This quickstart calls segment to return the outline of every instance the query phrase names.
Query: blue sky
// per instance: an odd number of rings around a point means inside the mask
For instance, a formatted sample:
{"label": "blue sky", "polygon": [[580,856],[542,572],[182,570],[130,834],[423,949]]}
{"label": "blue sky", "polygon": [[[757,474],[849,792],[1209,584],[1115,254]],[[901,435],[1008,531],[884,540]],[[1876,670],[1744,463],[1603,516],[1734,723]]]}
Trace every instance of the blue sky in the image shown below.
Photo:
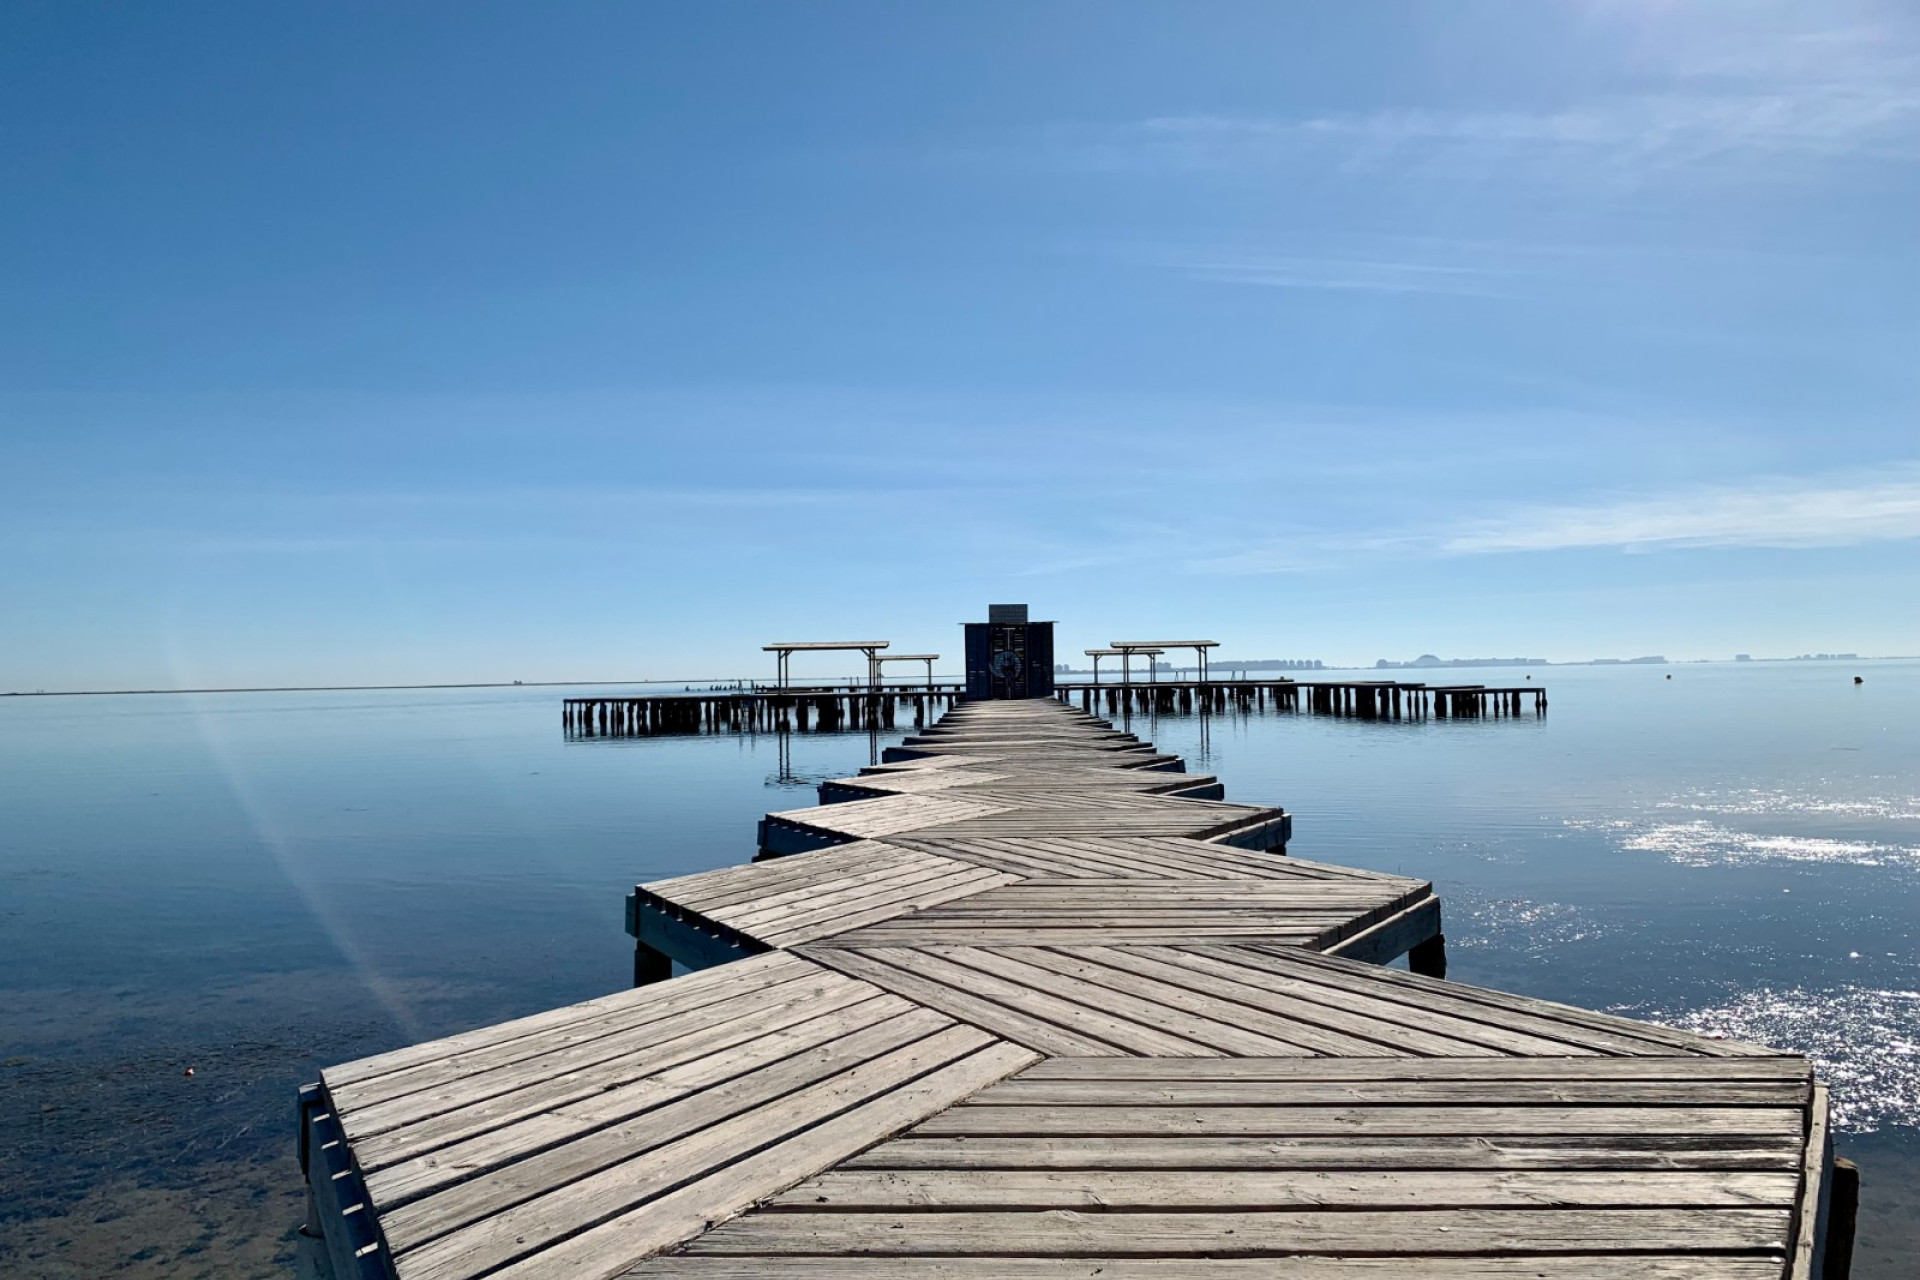
{"label": "blue sky", "polygon": [[0,688],[755,674],[766,639],[884,635],[906,650],[957,651],[955,627],[994,600],[1029,600],[1073,649],[1141,633],[1207,633],[1237,656],[1589,655],[1920,651],[1920,12],[1909,5],[1704,3],[1290,4],[89,5],[10,4],[0,28]]}

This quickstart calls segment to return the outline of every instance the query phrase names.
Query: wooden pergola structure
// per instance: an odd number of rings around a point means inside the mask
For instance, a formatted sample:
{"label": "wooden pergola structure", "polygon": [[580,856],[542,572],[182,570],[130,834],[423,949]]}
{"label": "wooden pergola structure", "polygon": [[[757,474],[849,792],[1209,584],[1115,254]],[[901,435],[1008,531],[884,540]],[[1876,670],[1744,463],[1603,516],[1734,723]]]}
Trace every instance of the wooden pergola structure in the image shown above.
{"label": "wooden pergola structure", "polygon": [[763,645],[763,651],[776,653],[777,686],[786,689],[790,682],[790,657],[795,652],[857,651],[866,654],[869,685],[877,685],[879,678],[879,651],[890,647],[890,641],[857,641],[815,642],[777,642]]}
{"label": "wooden pergola structure", "polygon": [[1208,651],[1218,646],[1219,642],[1210,640],[1157,640],[1153,641],[1112,642],[1112,649],[1122,654],[1124,663],[1127,655],[1151,651],[1155,654],[1171,649],[1193,648],[1196,652],[1198,680],[1203,683],[1210,679]]}
{"label": "wooden pergola structure", "polygon": [[880,669],[884,663],[917,661],[926,663],[926,685],[930,691],[934,683],[933,670],[933,663],[940,658],[940,654],[890,654],[872,657],[870,661],[875,672],[882,674]]}
{"label": "wooden pergola structure", "polygon": [[1137,653],[1150,658],[1150,678],[1153,673],[1152,661],[1164,651],[1156,648],[1105,648],[1103,649],[1087,649],[1083,652],[1094,660],[1093,675],[1093,682],[1098,685],[1099,677],[1099,662],[1101,657],[1121,656],[1123,668],[1123,683],[1130,683],[1130,657]]}

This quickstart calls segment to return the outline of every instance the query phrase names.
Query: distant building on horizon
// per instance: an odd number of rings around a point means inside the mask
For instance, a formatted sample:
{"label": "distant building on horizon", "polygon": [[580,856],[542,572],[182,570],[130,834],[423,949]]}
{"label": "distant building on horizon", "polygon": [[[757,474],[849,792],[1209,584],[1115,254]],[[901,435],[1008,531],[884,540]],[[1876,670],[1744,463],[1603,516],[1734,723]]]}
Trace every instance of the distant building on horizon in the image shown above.
{"label": "distant building on horizon", "polygon": [[1524,657],[1443,659],[1429,653],[1407,662],[1397,662],[1382,658],[1376,661],[1375,668],[1380,670],[1399,669],[1422,669],[1468,667],[1549,665],[1545,659]]}

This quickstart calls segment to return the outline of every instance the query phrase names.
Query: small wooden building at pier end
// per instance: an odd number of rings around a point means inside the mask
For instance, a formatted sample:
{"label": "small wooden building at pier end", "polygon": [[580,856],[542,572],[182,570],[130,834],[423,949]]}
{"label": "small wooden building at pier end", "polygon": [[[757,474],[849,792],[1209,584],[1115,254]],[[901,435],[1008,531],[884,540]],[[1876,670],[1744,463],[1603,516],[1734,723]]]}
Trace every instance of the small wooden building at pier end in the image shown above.
{"label": "small wooden building at pier end", "polygon": [[974,700],[1048,697],[1054,695],[1053,621],[1030,621],[1026,604],[990,604],[988,622],[965,623],[966,696]]}

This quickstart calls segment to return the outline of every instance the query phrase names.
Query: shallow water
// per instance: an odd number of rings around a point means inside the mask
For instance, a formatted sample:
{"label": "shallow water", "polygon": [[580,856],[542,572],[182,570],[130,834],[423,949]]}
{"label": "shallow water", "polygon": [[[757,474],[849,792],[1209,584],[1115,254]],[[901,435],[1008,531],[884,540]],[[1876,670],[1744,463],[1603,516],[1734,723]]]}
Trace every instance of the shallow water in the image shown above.
{"label": "shallow water", "polygon": [[[863,733],[744,738],[564,741],[555,690],[0,700],[0,1274],[12,1276],[271,1276],[285,1269],[300,1201],[291,1151],[293,1090],[322,1064],[608,992],[626,984],[632,950],[621,928],[621,894],[636,881],[745,860],[760,812],[812,803],[811,784],[865,765],[878,744]],[[1546,719],[1373,724],[1282,715],[1135,717],[1133,728],[1225,780],[1229,798],[1283,803],[1297,814],[1293,854],[1421,875],[1445,897],[1452,976],[1790,1047],[1819,1059],[1865,1182],[1857,1276],[1907,1275],[1920,1241],[1920,976],[1920,663],[1543,668],[1554,706]],[[1512,670],[1450,677],[1518,682]]]}

